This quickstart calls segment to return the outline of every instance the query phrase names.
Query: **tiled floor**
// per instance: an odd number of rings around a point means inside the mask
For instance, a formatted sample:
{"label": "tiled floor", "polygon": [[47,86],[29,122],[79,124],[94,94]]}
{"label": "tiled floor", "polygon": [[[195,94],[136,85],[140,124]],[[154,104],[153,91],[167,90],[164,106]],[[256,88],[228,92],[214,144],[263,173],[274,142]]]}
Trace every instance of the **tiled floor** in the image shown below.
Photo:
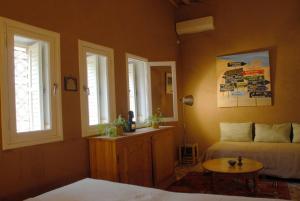
{"label": "tiled floor", "polygon": [[[201,163],[196,164],[198,165],[190,166],[177,166],[175,170],[176,175],[176,179],[178,180],[185,176],[188,172],[192,172],[194,171],[201,172],[203,171]],[[288,184],[290,192],[290,193],[292,200],[296,201],[300,201],[300,180],[298,181],[289,181]]]}

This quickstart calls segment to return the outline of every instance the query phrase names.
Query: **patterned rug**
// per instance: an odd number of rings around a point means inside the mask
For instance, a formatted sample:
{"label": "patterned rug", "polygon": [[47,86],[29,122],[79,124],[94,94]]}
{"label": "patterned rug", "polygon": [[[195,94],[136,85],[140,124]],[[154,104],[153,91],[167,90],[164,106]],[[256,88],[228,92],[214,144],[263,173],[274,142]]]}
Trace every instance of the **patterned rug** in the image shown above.
{"label": "patterned rug", "polygon": [[239,180],[231,177],[219,176],[215,177],[214,184],[214,191],[212,191],[211,186],[211,175],[206,173],[206,174],[199,172],[190,172],[182,178],[171,185],[167,190],[175,192],[194,193],[218,194],[223,195],[229,195],[242,196],[253,197],[274,198],[291,200],[290,194],[287,182],[283,181],[278,181],[278,186],[276,189],[273,185],[273,180],[267,179],[258,179],[257,186],[257,193],[255,194],[248,188],[246,184]]}

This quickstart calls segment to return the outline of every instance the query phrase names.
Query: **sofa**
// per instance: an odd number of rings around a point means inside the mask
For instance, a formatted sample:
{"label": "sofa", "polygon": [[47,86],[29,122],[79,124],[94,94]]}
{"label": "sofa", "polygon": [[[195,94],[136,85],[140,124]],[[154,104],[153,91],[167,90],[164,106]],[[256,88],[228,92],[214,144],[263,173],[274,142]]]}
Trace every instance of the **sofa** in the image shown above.
{"label": "sofa", "polygon": [[203,160],[206,160],[223,157],[236,157],[241,156],[259,161],[264,165],[264,169],[259,173],[266,175],[284,178],[289,178],[300,179],[300,124],[293,123],[277,124],[264,124],[242,123],[220,123],[220,141],[212,145],[205,151]]}

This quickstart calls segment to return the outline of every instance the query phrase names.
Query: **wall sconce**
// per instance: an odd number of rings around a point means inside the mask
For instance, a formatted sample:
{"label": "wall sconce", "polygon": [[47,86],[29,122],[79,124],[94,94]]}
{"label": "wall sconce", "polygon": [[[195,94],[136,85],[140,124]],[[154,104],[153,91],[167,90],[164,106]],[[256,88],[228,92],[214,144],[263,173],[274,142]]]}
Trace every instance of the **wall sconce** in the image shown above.
{"label": "wall sconce", "polygon": [[185,96],[179,100],[185,105],[192,106],[194,102],[194,97],[192,95],[188,95],[186,96]]}

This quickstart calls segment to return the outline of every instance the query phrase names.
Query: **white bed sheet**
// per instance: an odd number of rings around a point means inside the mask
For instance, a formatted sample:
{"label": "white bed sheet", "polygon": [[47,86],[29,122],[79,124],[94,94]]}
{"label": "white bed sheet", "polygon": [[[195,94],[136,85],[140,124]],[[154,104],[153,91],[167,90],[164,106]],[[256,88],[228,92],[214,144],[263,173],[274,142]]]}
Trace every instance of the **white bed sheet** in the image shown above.
{"label": "white bed sheet", "polygon": [[90,179],[87,178],[74,183],[43,194],[34,198],[27,199],[26,201],[280,201],[277,199],[254,198],[231,196],[216,195],[204,194],[199,194],[179,193],[169,192],[161,190],[143,187],[100,180]]}

